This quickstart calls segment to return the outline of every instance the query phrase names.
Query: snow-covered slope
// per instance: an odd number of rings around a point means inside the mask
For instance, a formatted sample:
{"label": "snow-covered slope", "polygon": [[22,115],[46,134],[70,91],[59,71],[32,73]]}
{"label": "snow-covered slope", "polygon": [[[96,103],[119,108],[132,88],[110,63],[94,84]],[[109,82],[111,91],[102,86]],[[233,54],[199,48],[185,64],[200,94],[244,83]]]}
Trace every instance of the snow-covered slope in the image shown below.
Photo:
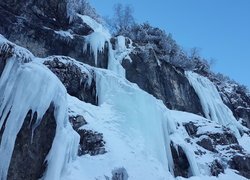
{"label": "snow-covered slope", "polygon": [[[93,68],[86,65],[77,63],[82,70],[93,69],[95,72],[97,87],[98,106],[79,101],[76,97],[69,96],[69,108],[72,115],[82,115],[89,124],[81,128],[93,130],[103,133],[106,146],[107,153],[103,155],[79,157],[76,161],[71,164],[71,167],[62,179],[104,179],[108,177],[112,178],[112,172],[124,168],[128,174],[130,179],[174,179],[173,173],[174,169],[173,157],[170,148],[170,142],[174,143],[175,148],[180,146],[184,151],[188,159],[190,171],[188,176],[197,176],[197,179],[201,178],[214,179],[213,177],[209,177],[210,173],[209,166],[215,158],[213,153],[206,151],[204,155],[196,155],[195,152],[202,148],[196,144],[196,139],[191,140],[191,143],[186,141],[190,137],[183,125],[189,122],[193,122],[198,124],[199,128],[198,134],[215,133],[223,133],[223,126],[202,117],[193,114],[177,111],[172,111],[166,108],[163,103],[147,93],[143,91],[136,85],[129,82],[110,71]],[[227,169],[225,175],[220,175],[221,180],[234,176],[240,179],[245,179],[235,174],[232,170]]]}

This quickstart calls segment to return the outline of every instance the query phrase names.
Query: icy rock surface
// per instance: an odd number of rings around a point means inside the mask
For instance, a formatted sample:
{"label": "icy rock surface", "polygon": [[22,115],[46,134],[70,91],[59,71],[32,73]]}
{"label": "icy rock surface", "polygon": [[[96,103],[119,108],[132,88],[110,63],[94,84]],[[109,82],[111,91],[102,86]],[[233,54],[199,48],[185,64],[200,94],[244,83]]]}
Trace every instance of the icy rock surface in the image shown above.
{"label": "icy rock surface", "polygon": [[[38,127],[43,116],[52,103],[55,108],[54,114],[56,122],[56,133],[49,153],[46,159],[48,166],[43,178],[46,179],[60,179],[61,176],[66,165],[76,157],[78,147],[79,137],[73,130],[68,120],[67,107],[67,94],[64,87],[56,76],[43,65],[34,61],[26,62],[25,60],[29,59],[31,53],[16,46],[16,47],[12,49],[13,56],[6,60],[6,64],[1,76],[0,83],[0,112],[1,116],[0,123],[0,128],[3,132],[0,147],[1,160],[0,165],[0,177],[4,180],[7,178],[8,171],[17,135],[20,130],[29,111],[32,110],[33,116],[36,111],[36,120],[32,127],[33,133],[37,127]],[[9,42],[2,37],[0,39],[1,46],[8,46]],[[32,142],[32,136],[30,138]]]}
{"label": "icy rock surface", "polygon": [[[152,95],[158,99],[162,100],[165,105],[170,109],[185,111],[197,114],[203,115],[203,111],[198,97],[192,86],[191,87],[182,69],[178,69],[174,67],[170,64],[162,60],[160,65],[158,64],[157,57],[153,49],[139,46],[135,46],[135,47],[130,54],[129,54],[132,60],[131,62],[129,58],[125,58],[122,63],[123,66],[126,71],[126,78],[130,81],[137,84],[142,89]],[[123,48],[125,47],[120,45],[117,47]],[[120,40],[119,43],[124,42],[124,40]]]}
{"label": "icy rock surface", "polygon": [[194,88],[196,92],[200,99],[205,117],[214,121],[229,128],[229,129],[233,131],[237,138],[241,137],[240,136],[240,132],[238,131],[243,131],[244,128],[241,125],[236,119],[233,114],[231,110],[226,106],[222,100],[220,95],[214,84],[207,78],[199,75],[193,72],[186,72],[186,75],[189,80],[190,83]]}
{"label": "icy rock surface", "polygon": [[67,93],[78,98],[79,99],[85,102],[97,105],[96,92],[96,85],[94,75],[94,71],[86,68],[81,68],[77,66],[77,62],[72,59],[68,57],[58,56],[54,56],[43,59],[39,59],[42,63],[46,65],[60,80],[66,88],[67,89]]}

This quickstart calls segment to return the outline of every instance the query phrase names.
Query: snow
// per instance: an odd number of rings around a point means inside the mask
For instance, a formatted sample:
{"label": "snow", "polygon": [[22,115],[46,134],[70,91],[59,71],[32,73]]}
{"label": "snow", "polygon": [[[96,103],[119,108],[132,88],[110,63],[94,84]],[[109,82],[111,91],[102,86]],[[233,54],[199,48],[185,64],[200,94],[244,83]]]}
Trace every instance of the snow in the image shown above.
{"label": "snow", "polygon": [[[108,50],[108,69],[114,72],[123,77],[125,77],[125,71],[123,67],[121,65],[121,59],[125,58],[128,54],[128,52],[123,52],[119,51],[119,55],[117,55],[117,52],[113,50],[110,41],[111,36],[108,30],[101,24],[97,22],[93,19],[90,17],[85,15],[77,14],[77,16],[81,18],[83,22],[93,29],[94,32],[86,36],[85,37],[85,41],[86,41],[84,45],[83,50],[85,53],[88,49],[88,47],[90,47],[90,51],[94,53],[94,58],[95,66],[98,66],[98,53],[102,53],[104,51],[105,47],[105,45]],[[118,38],[119,44],[119,48],[125,48],[125,39],[124,37],[120,37]]]}
{"label": "snow", "polygon": [[3,52],[9,52],[6,54],[12,54],[12,55],[20,60],[24,61],[26,62],[31,61],[32,58],[34,58],[33,54],[31,52],[24,48],[16,45],[13,43],[9,41],[3,36],[0,33],[0,50],[1,54]]}
{"label": "snow", "polygon": [[239,139],[238,140],[239,144],[245,149],[248,154],[250,154],[250,146],[249,145],[250,139],[249,135],[245,134]]}
{"label": "snow", "polygon": [[[115,52],[110,47],[109,54],[109,70],[94,68],[69,58],[62,57],[57,59],[62,63],[75,65],[88,74],[90,79],[95,78],[98,101],[98,106],[83,102],[78,99],[67,94],[65,88],[53,73],[40,63],[49,60],[53,60],[53,56],[46,59],[34,58],[30,52],[13,44],[14,56],[8,60],[0,80],[0,130],[7,116],[7,120],[0,146],[0,153],[2,158],[0,162],[0,179],[7,180],[7,173],[15,143],[15,139],[29,110],[37,112],[38,118],[33,130],[39,125],[40,121],[52,102],[55,107],[54,115],[57,123],[56,134],[50,151],[46,158],[48,162],[48,167],[42,179],[49,180],[106,180],[112,177],[112,171],[118,168],[126,168],[130,180],[185,180],[181,177],[174,178],[173,173],[174,164],[170,148],[171,140],[175,147],[180,146],[185,153],[190,165],[190,180],[222,180],[233,179],[246,180],[234,171],[229,169],[217,177],[210,177],[209,163],[215,159],[214,155],[207,150],[205,155],[200,156],[193,153],[200,148],[196,143],[195,139],[190,138],[183,125],[191,121],[199,127],[197,134],[205,134],[209,129],[210,133],[222,132],[223,124],[236,133],[239,133],[237,128],[242,128],[237,123],[234,117],[223,103],[216,88],[209,80],[196,74],[187,72],[187,77],[200,98],[206,118],[194,114],[167,109],[162,102],[139,88],[136,84],[131,83],[124,78],[120,63],[115,55],[119,51],[124,52],[125,37],[118,37],[118,51]],[[68,121],[68,112],[72,115],[82,115],[89,123],[81,128],[96,131],[103,134],[107,153],[95,156],[88,155],[77,157],[79,138]],[[93,49],[98,50],[103,48],[103,40],[98,39],[98,34],[94,31],[92,41]],[[9,42],[0,35],[0,51],[7,51]],[[249,152],[248,144],[249,136],[245,135],[237,140]],[[189,138],[190,142],[185,141]],[[101,33],[102,38],[105,38]]]}
{"label": "snow", "polygon": [[[3,129],[3,124],[6,118],[6,122],[1,141],[0,148],[1,159],[0,164],[0,179],[7,180],[7,174],[11,158],[15,143],[16,137],[21,128],[27,114],[31,109],[33,114],[37,111],[37,120],[32,128],[33,132],[37,126],[39,126],[40,121],[52,102],[55,107],[54,115],[57,123],[56,134],[50,151],[47,157],[48,165],[44,178],[50,180],[50,179],[59,180],[64,169],[69,162],[76,158],[76,155],[78,147],[79,137],[73,130],[68,120],[67,107],[67,101],[66,90],[57,77],[44,66],[39,63],[32,62],[24,63],[23,59],[15,55],[12,58],[8,59],[0,80],[0,112],[1,116],[0,123],[0,129]],[[28,52],[25,51],[21,53],[25,54]]]}
{"label": "snow", "polygon": [[118,36],[117,39],[116,50],[120,52],[124,51],[128,48],[126,48],[125,37],[123,36]]}
{"label": "snow", "polygon": [[111,36],[108,30],[102,25],[95,20],[90,17],[85,15],[77,14],[77,16],[81,18],[84,23],[85,23],[96,32],[102,33],[105,37],[110,39],[111,37]]}
{"label": "snow", "polygon": [[54,32],[62,37],[67,38],[69,37],[70,39],[74,39],[74,36],[68,31],[58,30],[60,31],[54,31]]}
{"label": "snow", "polygon": [[[195,176],[187,179],[190,180],[233,180],[231,179],[240,180],[247,180],[247,179],[237,174],[238,173],[232,170],[228,169],[226,171],[225,169],[225,174],[221,174],[217,177],[206,176],[202,175],[204,176]],[[178,177],[177,176],[176,180],[186,180],[186,178]]]}
{"label": "snow", "polygon": [[126,38],[123,36],[117,36],[116,39],[117,39],[116,43],[116,47],[114,52],[115,60],[116,58],[118,62],[119,61],[120,65],[124,59],[128,59],[131,63],[132,61],[132,60],[129,55],[133,50],[135,48],[132,46],[132,42],[129,38],[128,40],[131,42],[127,45],[130,47],[126,47]]}
{"label": "snow", "polygon": [[199,98],[206,118],[214,121],[229,128],[232,132],[233,131],[236,137],[239,138],[241,137],[239,131],[239,130],[242,131],[244,129],[242,125],[238,122],[231,111],[223,102],[218,91],[213,83],[208,79],[193,72],[186,72],[186,76],[191,84],[195,90]]}
{"label": "snow", "polygon": [[176,125],[170,110],[165,107],[162,102],[142,90],[135,84],[129,82],[111,71],[105,70],[95,69],[98,101],[98,106],[93,105],[79,101],[78,99],[70,96],[68,98],[70,112],[75,115],[78,114],[83,115],[88,124],[81,128],[93,130],[103,134],[105,142],[106,154],[93,157],[89,156],[79,157],[76,161],[72,163],[68,171],[63,178],[63,180],[98,179],[105,179],[105,176],[110,177],[113,169],[124,167],[128,172],[129,178],[133,180],[147,180],[174,179],[170,172],[173,172],[173,162],[170,147],[170,140],[174,141],[183,148],[189,159],[191,166],[191,171],[193,175],[199,175],[199,170],[195,160],[194,153],[189,150],[189,146],[176,131]]}

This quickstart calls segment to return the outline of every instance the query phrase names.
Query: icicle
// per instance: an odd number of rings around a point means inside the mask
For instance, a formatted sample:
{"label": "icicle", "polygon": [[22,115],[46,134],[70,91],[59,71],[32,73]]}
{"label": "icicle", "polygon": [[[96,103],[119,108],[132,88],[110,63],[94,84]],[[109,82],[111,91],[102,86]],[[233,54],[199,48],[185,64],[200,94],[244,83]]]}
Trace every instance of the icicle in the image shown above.
{"label": "icicle", "polygon": [[202,107],[205,115],[207,119],[210,119],[218,123],[227,127],[232,130],[237,138],[241,137],[239,130],[243,130],[243,128],[233,115],[232,111],[224,104],[222,100],[218,91],[215,86],[210,80],[195,73],[191,72],[186,72],[186,76],[191,84],[195,90],[201,102]]}
{"label": "icicle", "polygon": [[[56,136],[53,142],[50,154],[52,154],[56,150],[58,154],[52,157],[48,156],[48,167],[44,179],[52,179],[59,180],[63,168],[69,160],[75,157],[78,146],[76,142],[79,141],[79,137],[75,133],[67,120],[67,109],[66,90],[57,77],[44,66],[33,62],[25,63],[21,63],[15,55],[14,57],[7,60],[7,63],[0,80],[0,96],[1,104],[0,108],[1,114],[0,125],[2,126],[5,119],[7,118],[1,141],[0,148],[1,159],[0,164],[0,179],[5,180],[7,177],[8,170],[14,148],[16,137],[21,128],[27,113],[31,110],[33,112],[37,112],[37,119],[42,118],[52,101],[55,107],[55,117],[57,125]],[[72,142],[75,142],[72,148],[70,147]],[[62,144],[60,148],[55,144]],[[53,175],[51,175],[50,171],[54,171]],[[64,137],[63,139],[57,137]],[[58,160],[60,155],[60,161]]]}

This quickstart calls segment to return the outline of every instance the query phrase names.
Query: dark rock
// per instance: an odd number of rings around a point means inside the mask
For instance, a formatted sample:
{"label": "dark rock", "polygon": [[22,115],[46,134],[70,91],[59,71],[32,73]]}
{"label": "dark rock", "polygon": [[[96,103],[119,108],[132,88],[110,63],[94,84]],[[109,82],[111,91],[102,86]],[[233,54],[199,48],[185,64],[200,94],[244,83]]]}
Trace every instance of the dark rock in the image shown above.
{"label": "dark rock", "polygon": [[82,129],[77,131],[80,136],[80,145],[78,153],[79,156],[87,154],[89,154],[92,156],[106,153],[106,151],[104,147],[105,143],[103,139],[103,134],[99,133],[89,130]]}
{"label": "dark rock", "polygon": [[211,175],[213,176],[217,176],[217,178],[219,174],[224,173],[224,169],[222,165],[220,164],[218,160],[214,160],[211,165],[210,167]]}
{"label": "dark rock", "polygon": [[235,109],[235,112],[238,116],[239,117],[243,119],[243,125],[249,128],[250,128],[250,108],[247,108],[239,107]]}
{"label": "dark rock", "polygon": [[238,144],[238,140],[237,139],[232,133],[228,132],[223,132],[225,133],[220,133],[208,134],[209,137],[213,140],[213,144],[216,145],[223,145]]}
{"label": "dark rock", "polygon": [[201,139],[203,140],[197,142],[197,144],[204,148],[204,149],[208,150],[212,152],[217,152],[217,151],[213,146],[211,139],[205,138]]}
{"label": "dark rock", "polygon": [[229,162],[231,168],[236,170],[243,176],[249,179],[250,179],[250,156],[243,156],[237,155],[235,156],[231,159],[230,164]]}
{"label": "dark rock", "polygon": [[[11,161],[8,172],[8,179],[12,179],[19,180],[23,179],[36,180],[42,177],[46,167],[45,159],[52,145],[56,130],[56,122],[54,116],[54,109],[52,105],[47,111],[43,117],[39,126],[34,131],[33,137],[31,140],[32,134],[32,129],[30,125],[31,117],[31,112],[28,113],[26,117],[23,125],[20,131],[17,136],[14,150],[12,156]],[[35,115],[33,119],[31,126],[35,120]]]}
{"label": "dark rock", "polygon": [[190,121],[189,123],[186,123],[182,125],[184,126],[186,130],[190,137],[191,136],[195,136],[197,134],[198,128],[198,127],[194,125],[194,123]]}
{"label": "dark rock", "polygon": [[[94,60],[92,51],[89,49],[85,52],[83,48],[85,44],[85,36],[93,32],[93,30],[79,18],[75,17],[72,22],[70,22],[66,12],[67,0],[43,0],[39,1],[35,0],[25,0],[21,1],[11,0],[4,0],[0,2],[0,16],[2,17],[0,23],[0,34],[4,35],[8,39],[16,44],[28,49],[36,56],[42,58],[53,55],[59,55],[68,56],[93,66],[96,66]],[[98,62],[97,66],[103,68],[107,68],[108,64],[108,46],[106,46],[103,51],[98,53]],[[66,31],[70,33],[72,37],[59,35],[61,31]]]}
{"label": "dark rock", "polygon": [[197,114],[203,115],[202,107],[201,106],[200,101],[192,86],[190,85],[188,80],[185,76],[183,70],[175,68],[170,64],[164,61],[159,62],[153,50],[151,49],[144,49],[136,48],[130,55],[132,63],[128,60],[124,60],[122,65],[126,70],[126,78],[130,81],[136,83],[142,89],[155,96],[156,98],[161,99],[168,108],[173,109],[190,112]]}
{"label": "dark rock", "polygon": [[71,123],[74,130],[77,131],[78,131],[78,129],[84,125],[88,124],[87,123],[83,116],[79,115],[75,116],[70,116],[69,119],[70,123]]}
{"label": "dark rock", "polygon": [[6,64],[6,60],[5,59],[0,57],[0,78],[1,76],[3,71]]}
{"label": "dark rock", "polygon": [[171,150],[174,163],[174,173],[175,177],[179,176],[187,178],[191,177],[189,171],[190,165],[188,161],[187,157],[185,153],[181,147],[177,145],[176,148],[173,143],[172,141],[171,144]]}
{"label": "dark rock", "polygon": [[109,52],[109,46],[108,42],[106,42],[104,47],[103,51],[98,51],[97,56],[97,64],[95,64],[95,60],[93,59],[95,59],[94,54],[91,49],[89,44],[87,47],[87,50],[83,52],[82,56],[85,57],[86,57],[83,62],[89,64],[89,65],[98,67],[106,69],[108,68]]}
{"label": "dark rock", "polygon": [[129,177],[127,172],[125,168],[119,168],[112,171],[112,180],[128,180],[128,176]]}
{"label": "dark rock", "polygon": [[[76,97],[81,100],[95,105],[97,104],[96,95],[96,87],[94,75],[94,72],[89,72],[94,77],[89,77],[89,74],[85,72],[82,72],[80,68],[75,64],[72,61],[72,59],[65,57],[52,57],[43,63],[59,78],[66,88],[68,93],[73,96]],[[59,58],[61,58],[64,60],[68,61],[70,63],[65,64],[60,61]],[[91,82],[91,84],[87,83]]]}
{"label": "dark rock", "polygon": [[242,147],[238,144],[232,144],[231,146],[230,144],[230,149],[234,150],[239,153],[242,154],[244,154],[244,151]]}

